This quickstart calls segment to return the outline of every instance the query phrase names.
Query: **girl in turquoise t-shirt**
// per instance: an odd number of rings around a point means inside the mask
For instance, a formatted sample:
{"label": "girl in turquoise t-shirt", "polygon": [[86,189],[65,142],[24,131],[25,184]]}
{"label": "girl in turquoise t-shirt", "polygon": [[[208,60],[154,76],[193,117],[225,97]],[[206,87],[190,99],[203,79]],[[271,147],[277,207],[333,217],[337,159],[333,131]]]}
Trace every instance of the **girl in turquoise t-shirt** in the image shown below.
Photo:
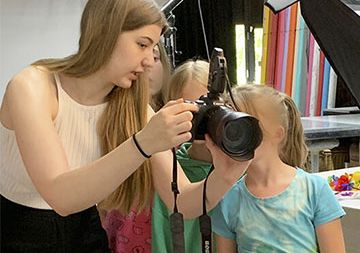
{"label": "girl in turquoise t-shirt", "polygon": [[310,174],[300,169],[304,164],[307,153],[301,121],[299,112],[291,98],[269,87],[261,85],[245,85],[234,89],[234,96],[239,110],[250,114],[258,118],[263,132],[263,141],[256,151],[255,156],[247,171],[247,174],[232,187],[215,209],[212,215],[213,230],[216,235],[217,249],[218,253],[246,252],[285,252],[289,253],[318,252],[345,252],[342,230],[339,218],[345,214],[325,180],[315,175]]}

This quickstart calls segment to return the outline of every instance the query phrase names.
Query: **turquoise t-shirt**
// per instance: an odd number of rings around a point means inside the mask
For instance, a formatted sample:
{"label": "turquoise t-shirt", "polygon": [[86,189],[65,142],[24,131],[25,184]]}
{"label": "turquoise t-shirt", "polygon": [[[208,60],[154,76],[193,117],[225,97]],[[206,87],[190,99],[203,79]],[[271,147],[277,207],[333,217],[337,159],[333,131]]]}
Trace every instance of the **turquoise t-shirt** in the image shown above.
{"label": "turquoise t-shirt", "polygon": [[245,184],[245,177],[239,180],[229,191],[213,211],[212,218],[213,232],[228,239],[236,240],[237,248],[238,252],[246,253],[289,252],[295,253],[312,252],[318,252],[318,248],[315,228],[319,225],[326,223],[343,216],[345,213],[332,192],[325,179],[318,176],[307,173],[301,169],[297,169],[296,175],[285,191],[273,197],[265,198],[257,198],[249,192]]}
{"label": "turquoise t-shirt", "polygon": [[[152,252],[157,253],[172,253],[172,244],[170,227],[169,216],[172,212],[172,210],[168,210],[166,206],[160,198],[158,194],[155,194],[152,210]],[[188,179],[192,182],[197,182],[202,180],[206,177],[210,170],[211,164],[204,162],[191,159],[188,154],[188,150],[192,144],[186,143],[177,151],[177,158]],[[185,220],[184,223],[185,252],[197,253],[201,253],[201,237],[199,223],[199,219],[192,219],[190,220]],[[199,201],[203,201],[200,198]]]}

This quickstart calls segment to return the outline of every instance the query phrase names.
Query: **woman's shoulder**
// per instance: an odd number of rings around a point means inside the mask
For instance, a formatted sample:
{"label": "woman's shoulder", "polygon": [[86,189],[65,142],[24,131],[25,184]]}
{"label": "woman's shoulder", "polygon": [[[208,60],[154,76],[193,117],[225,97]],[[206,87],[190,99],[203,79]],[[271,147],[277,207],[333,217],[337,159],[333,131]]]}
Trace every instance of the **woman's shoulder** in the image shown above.
{"label": "woman's shoulder", "polygon": [[48,84],[54,81],[52,81],[53,77],[51,73],[45,68],[40,66],[34,66],[30,65],[23,69],[14,76],[10,81],[7,88],[10,89],[23,89],[28,92],[31,90],[39,90],[37,91],[46,90],[52,87]]}
{"label": "woman's shoulder", "polygon": [[15,75],[9,82],[5,92],[1,109],[1,121],[11,129],[11,124],[10,115],[11,107],[18,107],[22,103],[30,107],[33,105],[44,106],[44,108],[49,108],[51,115],[56,115],[57,111],[57,91],[54,79],[53,74],[43,67],[32,66],[28,66]]}

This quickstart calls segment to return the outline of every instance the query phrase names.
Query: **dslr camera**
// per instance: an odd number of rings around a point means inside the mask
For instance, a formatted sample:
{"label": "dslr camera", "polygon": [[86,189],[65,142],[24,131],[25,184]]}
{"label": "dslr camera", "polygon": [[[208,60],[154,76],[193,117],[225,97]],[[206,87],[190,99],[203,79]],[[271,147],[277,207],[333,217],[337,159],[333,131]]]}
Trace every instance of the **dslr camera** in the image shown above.
{"label": "dslr camera", "polygon": [[[192,140],[205,140],[205,134],[209,134],[212,139],[219,148],[225,153],[234,159],[240,161],[247,161],[254,157],[255,150],[260,144],[262,140],[262,132],[257,119],[245,113],[234,111],[232,107],[221,99],[221,94],[224,92],[226,84],[231,95],[231,89],[228,81],[226,60],[222,49],[218,48],[214,48],[211,58],[209,70],[208,89],[208,94],[194,101],[188,101],[186,102],[196,104],[199,108],[198,112],[193,113],[192,128]],[[236,105],[235,101],[232,102]]]}

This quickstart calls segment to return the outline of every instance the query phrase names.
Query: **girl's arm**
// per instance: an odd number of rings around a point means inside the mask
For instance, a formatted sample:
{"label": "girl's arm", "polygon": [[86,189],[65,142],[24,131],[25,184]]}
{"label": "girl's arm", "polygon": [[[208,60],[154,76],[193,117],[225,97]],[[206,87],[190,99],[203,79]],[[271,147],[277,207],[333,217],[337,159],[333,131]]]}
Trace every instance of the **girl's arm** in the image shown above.
{"label": "girl's arm", "polygon": [[[50,79],[51,74],[29,67],[23,71],[12,80],[7,89],[4,99],[4,103],[1,109],[1,120],[9,129],[14,130],[17,142],[24,164],[33,183],[40,194],[57,213],[64,216],[83,210],[99,202],[111,193],[146,160],[139,152],[130,138],[105,156],[91,163],[76,169],[70,167],[60,139],[54,127],[53,119],[54,103],[56,96],[51,88]],[[168,110],[152,119],[149,123],[137,136],[143,147],[149,154],[165,150],[188,140],[191,134],[185,132],[179,124],[187,124],[181,113],[190,110],[194,110],[194,105],[175,103]]]}
{"label": "girl's arm", "polygon": [[216,252],[221,253],[235,253],[237,252],[236,247],[236,243],[234,240],[228,239],[224,237],[220,236],[216,234],[213,235],[215,235],[216,245]]}
{"label": "girl's arm", "polygon": [[341,224],[340,219],[337,219],[321,225],[320,225],[316,227],[316,233],[320,250],[321,253],[345,253],[345,246]]}
{"label": "girl's arm", "polygon": [[[239,162],[234,160],[222,152],[212,141],[207,135],[206,137],[206,144],[212,155],[215,169],[211,174],[207,182],[207,196],[206,194],[207,209],[210,210],[215,207],[220,200],[239,178],[243,175],[250,163],[250,161],[244,162]],[[178,162],[178,182],[180,194],[177,200],[179,211],[183,213],[185,218],[189,219],[197,217],[202,214],[202,200],[204,181],[194,183],[190,183],[183,171]],[[171,191],[172,171],[172,154],[169,150],[155,155],[151,159],[153,170],[153,175],[154,185],[156,190],[169,209],[173,211],[173,201],[174,197]]]}

